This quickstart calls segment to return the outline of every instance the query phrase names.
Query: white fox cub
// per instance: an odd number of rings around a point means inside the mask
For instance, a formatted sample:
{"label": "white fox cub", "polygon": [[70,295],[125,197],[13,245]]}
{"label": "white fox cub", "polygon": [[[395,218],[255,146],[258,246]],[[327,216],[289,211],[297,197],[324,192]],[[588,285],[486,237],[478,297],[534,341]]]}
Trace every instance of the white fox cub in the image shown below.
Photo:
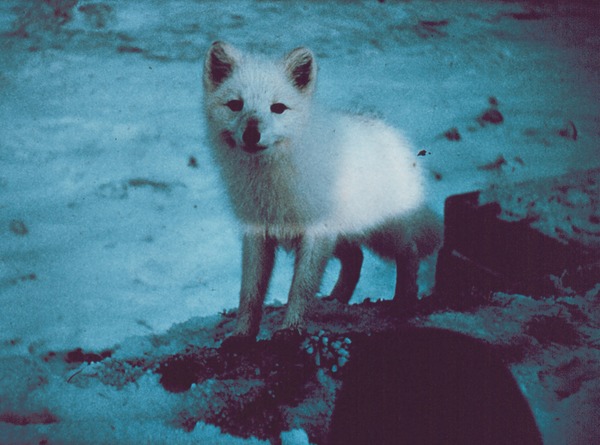
{"label": "white fox cub", "polygon": [[441,227],[438,217],[424,205],[424,181],[414,151],[399,133],[382,122],[368,117],[322,112],[313,104],[317,73],[315,58],[309,49],[299,47],[277,62],[248,55],[225,43],[215,41],[206,55],[203,79],[205,113],[213,155],[220,168],[234,211],[244,226],[241,294],[234,337],[254,337],[258,334],[263,304],[274,262],[275,250],[278,245],[295,251],[294,273],[282,329],[301,329],[310,300],[318,291],[327,262],[334,255],[341,261],[341,272],[331,296],[343,302],[349,302],[358,280],[363,259],[361,245],[366,245],[380,255],[397,262],[397,279],[394,298],[407,303],[417,299],[416,275],[420,258],[434,252],[440,241]]}

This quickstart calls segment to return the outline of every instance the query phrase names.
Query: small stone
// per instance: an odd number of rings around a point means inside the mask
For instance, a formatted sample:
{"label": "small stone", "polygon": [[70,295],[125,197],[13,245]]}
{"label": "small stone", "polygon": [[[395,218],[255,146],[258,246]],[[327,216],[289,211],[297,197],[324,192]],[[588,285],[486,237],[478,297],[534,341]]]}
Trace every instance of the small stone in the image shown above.
{"label": "small stone", "polygon": [[453,127],[444,133],[444,135],[448,140],[453,141],[459,141],[461,140],[461,136],[457,128]]}
{"label": "small stone", "polygon": [[28,234],[29,232],[27,227],[24,223],[23,221],[17,220],[12,220],[9,225],[9,227],[10,231],[19,236],[24,236]]}
{"label": "small stone", "polygon": [[573,122],[569,120],[565,125],[565,127],[558,131],[559,136],[576,141],[578,137],[578,133],[576,128]]}
{"label": "small stone", "polygon": [[478,120],[483,126],[483,123],[490,123],[496,125],[502,123],[504,120],[503,116],[497,109],[493,109],[493,108],[486,111],[482,114]]}
{"label": "small stone", "polygon": [[489,171],[498,170],[502,168],[505,164],[506,166],[507,162],[503,155],[499,155],[495,160],[491,162],[477,167],[478,170],[485,171]]}
{"label": "small stone", "polygon": [[194,168],[198,168],[198,163],[197,159],[194,156],[190,156],[189,158],[188,165],[189,167]]}

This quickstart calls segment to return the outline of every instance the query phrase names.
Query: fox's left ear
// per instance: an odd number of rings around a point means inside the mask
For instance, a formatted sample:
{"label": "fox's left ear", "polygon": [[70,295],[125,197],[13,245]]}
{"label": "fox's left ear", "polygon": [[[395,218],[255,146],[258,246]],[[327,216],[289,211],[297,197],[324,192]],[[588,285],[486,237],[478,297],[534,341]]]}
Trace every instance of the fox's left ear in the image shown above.
{"label": "fox's left ear", "polygon": [[213,43],[208,51],[205,59],[203,79],[205,88],[209,91],[213,91],[221,85],[226,79],[230,77],[239,61],[241,56],[239,52],[232,46],[223,42],[217,41]]}
{"label": "fox's left ear", "polygon": [[302,47],[293,50],[285,56],[284,61],[285,70],[290,80],[293,84],[301,93],[310,94],[314,91],[316,82],[317,67],[313,53],[309,49]]}

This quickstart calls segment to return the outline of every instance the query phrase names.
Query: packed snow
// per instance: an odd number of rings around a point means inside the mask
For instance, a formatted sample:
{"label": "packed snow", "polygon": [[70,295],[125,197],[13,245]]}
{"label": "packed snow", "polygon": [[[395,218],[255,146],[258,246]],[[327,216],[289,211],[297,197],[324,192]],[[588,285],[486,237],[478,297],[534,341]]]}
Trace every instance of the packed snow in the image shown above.
{"label": "packed snow", "polygon": [[[218,313],[237,307],[240,274],[240,236],[204,139],[201,81],[203,54],[214,39],[225,40],[247,50],[278,57],[301,44],[313,49],[319,62],[318,100],[329,107],[378,115],[408,135],[428,172],[430,205],[441,215],[447,195],[600,166],[600,7],[594,2],[359,1],[353,2],[277,2],[273,0],[97,2],[69,0],[5,0],[0,5],[0,327],[0,443],[267,443],[261,440],[236,438],[200,421],[190,432],[173,422],[183,396],[164,391],[156,374],[147,370],[123,385],[103,384],[93,363],[74,370],[52,356],[74,350],[114,352],[113,358],[176,353],[189,344],[210,343],[204,331],[215,327]],[[598,286],[584,295],[556,294],[558,300],[545,302],[522,296],[495,296],[503,303],[471,313],[446,312],[415,320],[415,324],[448,327],[488,340],[509,341],[527,316],[561,317],[560,306],[595,308],[585,321],[572,317],[587,338],[576,346],[551,345],[512,368],[533,408],[546,444],[562,444],[567,439],[600,437],[591,415],[600,405],[598,378],[598,303]],[[367,254],[360,282],[351,302],[392,297],[395,267]],[[291,276],[292,258],[281,252],[266,303],[285,303]],[[548,388],[562,385],[550,368],[580,383],[553,400]],[[304,430],[291,428],[283,443],[309,443]],[[321,290],[327,296],[336,277],[337,265],[332,261]],[[425,294],[431,286],[431,264],[420,282]]]}

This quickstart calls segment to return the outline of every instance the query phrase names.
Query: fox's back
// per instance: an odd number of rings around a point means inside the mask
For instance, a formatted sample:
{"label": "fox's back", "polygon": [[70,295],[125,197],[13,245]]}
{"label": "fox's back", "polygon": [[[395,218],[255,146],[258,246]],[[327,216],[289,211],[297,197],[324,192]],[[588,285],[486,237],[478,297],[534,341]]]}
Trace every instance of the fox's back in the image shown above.
{"label": "fox's back", "polygon": [[388,219],[407,216],[421,207],[424,202],[424,191],[423,176],[412,148],[400,133],[380,120],[354,115],[344,115],[339,118],[335,144],[337,152],[332,190],[334,206],[332,216],[344,231],[361,231],[378,224]]}

